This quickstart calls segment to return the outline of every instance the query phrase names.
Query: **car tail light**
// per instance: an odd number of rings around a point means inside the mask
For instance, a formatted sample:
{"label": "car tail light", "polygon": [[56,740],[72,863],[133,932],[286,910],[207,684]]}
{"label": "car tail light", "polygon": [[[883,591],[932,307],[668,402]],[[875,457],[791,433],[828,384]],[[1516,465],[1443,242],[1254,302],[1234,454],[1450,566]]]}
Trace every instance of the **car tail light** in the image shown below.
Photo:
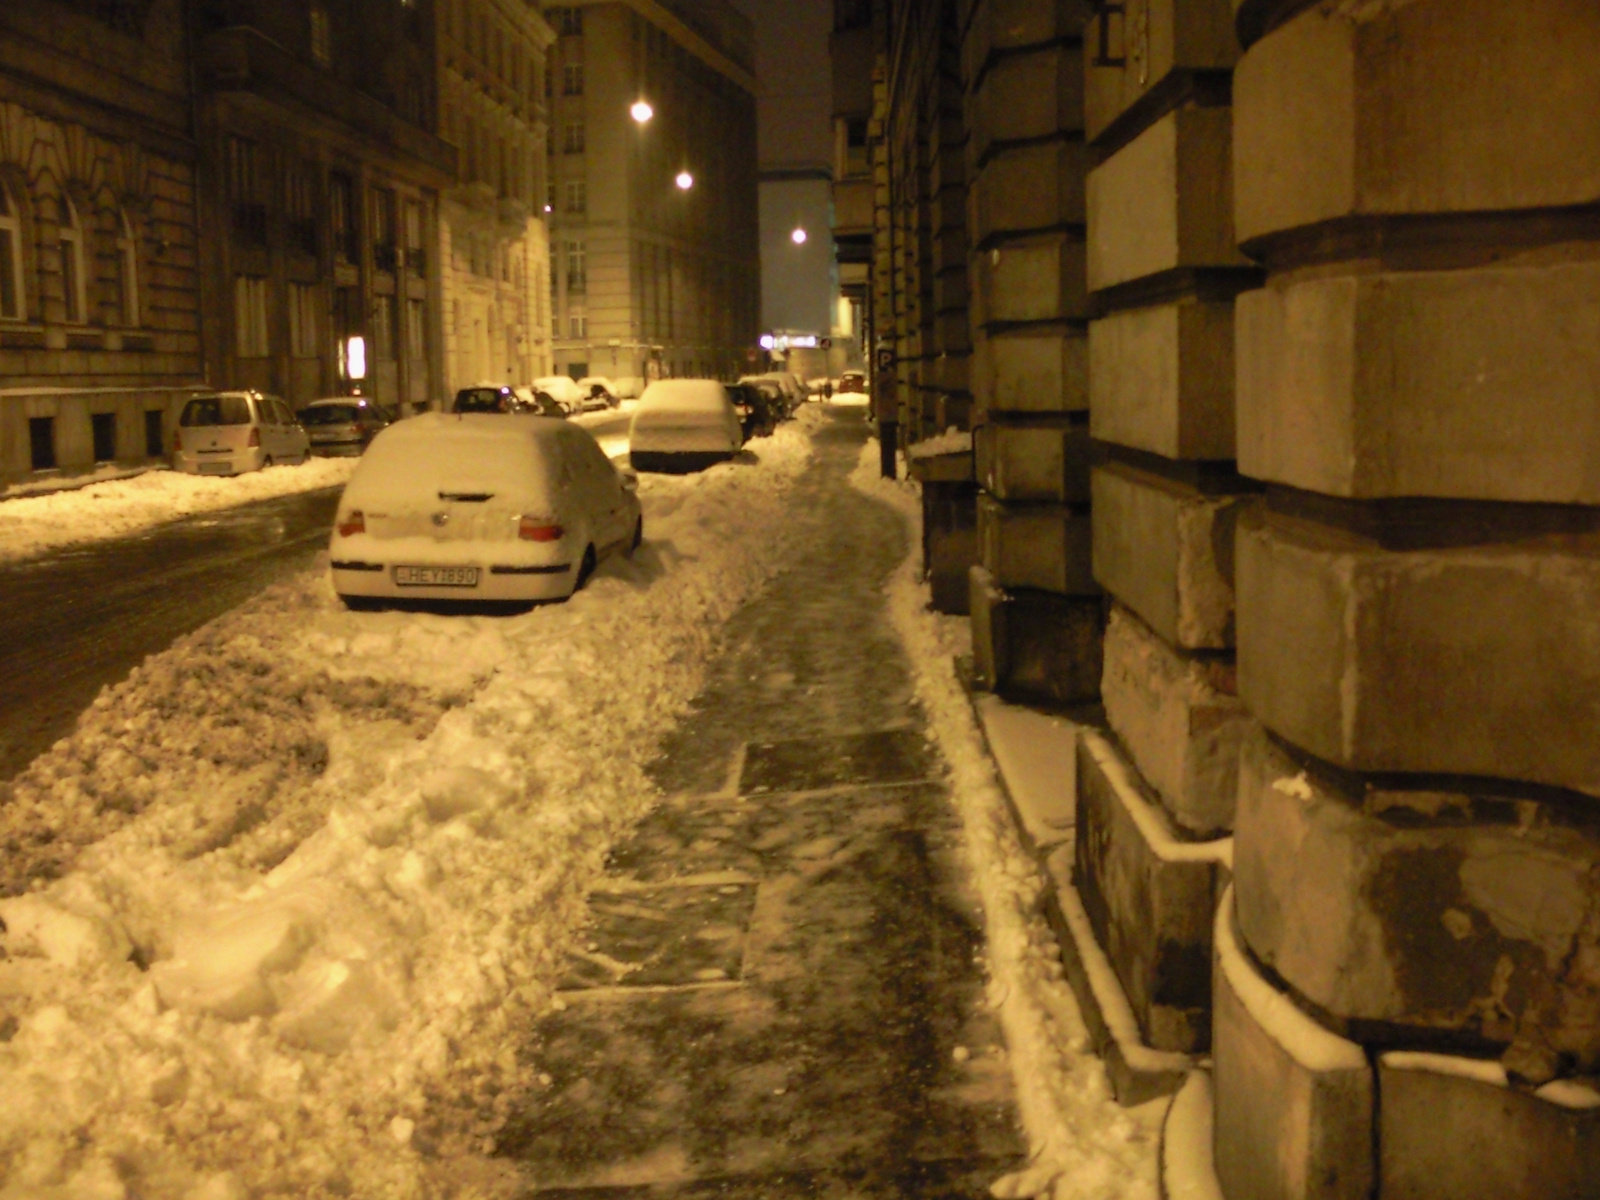
{"label": "car tail light", "polygon": [[563,527],[546,519],[524,516],[520,519],[518,535],[519,539],[540,542],[553,542],[559,540],[564,534]]}
{"label": "car tail light", "polygon": [[247,446],[250,448],[258,448],[261,444],[261,440],[259,427],[252,426],[248,437]]}
{"label": "car tail light", "polygon": [[365,532],[365,519],[363,510],[352,510],[337,525],[338,534],[342,537],[350,537]]}
{"label": "car tail light", "polygon": [[173,454],[181,453],[182,449],[182,437],[181,428],[174,429],[173,440]]}

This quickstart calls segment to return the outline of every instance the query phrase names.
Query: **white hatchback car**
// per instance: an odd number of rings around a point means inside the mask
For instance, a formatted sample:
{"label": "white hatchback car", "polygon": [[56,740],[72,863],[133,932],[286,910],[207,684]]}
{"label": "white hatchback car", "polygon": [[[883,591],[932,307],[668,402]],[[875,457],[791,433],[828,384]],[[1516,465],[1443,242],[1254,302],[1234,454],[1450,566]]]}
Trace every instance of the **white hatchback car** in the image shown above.
{"label": "white hatchback car", "polygon": [[310,438],[282,399],[249,390],[195,396],[186,403],[174,434],[172,462],[174,469],[188,473],[232,475],[253,471],[275,464],[305,462],[310,452]]}
{"label": "white hatchback car", "polygon": [[580,587],[603,558],[617,552],[629,557],[642,541],[643,525],[634,477],[616,469],[587,430],[560,420],[528,415],[470,414],[425,414],[387,428],[373,440],[342,495],[330,544],[334,589],[350,608],[368,608],[399,600],[530,601],[566,598]]}
{"label": "white hatchback car", "polygon": [[740,418],[727,386],[713,379],[671,379],[652,382],[645,390],[633,414],[630,427],[630,460],[635,469],[665,472],[697,470],[737,455],[744,439]]}
{"label": "white hatchback car", "polygon": [[569,414],[577,414],[585,411],[585,403],[588,393],[574,380],[566,376],[553,376],[534,379],[532,386],[535,391],[548,394],[566,409]]}

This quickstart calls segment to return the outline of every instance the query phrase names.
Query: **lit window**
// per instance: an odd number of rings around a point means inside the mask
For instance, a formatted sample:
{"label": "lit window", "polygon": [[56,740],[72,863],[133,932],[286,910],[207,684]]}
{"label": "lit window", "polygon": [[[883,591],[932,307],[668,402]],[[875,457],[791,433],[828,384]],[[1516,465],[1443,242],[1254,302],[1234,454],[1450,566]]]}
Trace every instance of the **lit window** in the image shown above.
{"label": "lit window", "polygon": [[573,338],[583,338],[587,336],[587,328],[586,315],[574,313],[569,316],[569,336]]}
{"label": "lit window", "polygon": [[80,324],[87,321],[87,303],[84,246],[84,237],[75,206],[69,197],[62,196],[59,203],[59,240],[65,320],[69,323]]}
{"label": "lit window", "polygon": [[325,6],[321,3],[312,5],[309,18],[310,50],[313,60],[320,66],[327,67],[331,65],[332,58],[331,47],[331,29],[329,15]]}
{"label": "lit window", "polygon": [[120,217],[119,235],[117,241],[117,254],[119,267],[122,316],[123,325],[130,328],[139,326],[141,322],[139,299],[137,242],[132,225],[124,212]]}
{"label": "lit window", "polygon": [[26,303],[22,262],[22,229],[19,212],[5,183],[0,180],[0,320],[22,320],[25,316]]}

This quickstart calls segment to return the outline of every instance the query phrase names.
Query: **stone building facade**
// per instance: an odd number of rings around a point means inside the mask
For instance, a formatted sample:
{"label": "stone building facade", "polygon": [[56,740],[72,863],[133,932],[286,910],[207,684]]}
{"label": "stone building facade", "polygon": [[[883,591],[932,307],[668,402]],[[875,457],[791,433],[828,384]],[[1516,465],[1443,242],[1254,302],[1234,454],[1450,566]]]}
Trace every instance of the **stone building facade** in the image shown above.
{"label": "stone building facade", "polygon": [[44,1],[0,7],[0,487],[118,465],[135,466],[166,454],[176,407],[203,376],[200,339],[195,148],[189,134],[188,90],[181,6],[177,0],[118,6]]}
{"label": "stone building facade", "polygon": [[456,150],[439,137],[434,0],[355,2],[206,0],[193,4],[194,126],[198,147],[203,331],[208,382],[219,388],[251,387],[282,395],[293,404],[357,389],[405,412],[432,402],[443,392],[441,264],[437,260],[440,193],[456,182]]}
{"label": "stone building facade", "polygon": [[[551,117],[549,190],[555,363],[559,372],[638,378],[738,374],[755,346],[760,320],[756,108],[750,21],[724,0],[617,0],[545,7],[557,37],[550,62]],[[642,99],[653,112],[642,124],[629,111]],[[691,186],[676,186],[681,173]]]}
{"label": "stone building facade", "polygon": [[441,136],[458,148],[460,178],[441,198],[439,261],[443,275],[445,371],[447,392],[479,382],[524,383],[552,372],[549,242],[547,228],[547,54],[555,35],[530,0],[437,0]]}
{"label": "stone building facade", "polygon": [[[1074,848],[1053,862],[1064,955],[1123,1101],[1181,1088],[1169,1121],[1212,1130],[1209,1186],[1228,1200],[1458,1200],[1593,1193],[1600,1156],[1600,804],[1594,733],[1600,684],[1593,377],[1600,292],[1590,279],[1600,192],[1600,10],[1582,0],[1351,0],[961,0],[933,6],[877,0],[871,136],[880,200],[871,271],[871,320],[893,363],[876,375],[917,435],[969,425],[976,542],[949,515],[931,531],[931,573],[970,563],[975,674],[1010,698],[1079,708]],[[964,167],[967,386],[947,370],[962,342],[939,322],[957,311],[946,154]]]}

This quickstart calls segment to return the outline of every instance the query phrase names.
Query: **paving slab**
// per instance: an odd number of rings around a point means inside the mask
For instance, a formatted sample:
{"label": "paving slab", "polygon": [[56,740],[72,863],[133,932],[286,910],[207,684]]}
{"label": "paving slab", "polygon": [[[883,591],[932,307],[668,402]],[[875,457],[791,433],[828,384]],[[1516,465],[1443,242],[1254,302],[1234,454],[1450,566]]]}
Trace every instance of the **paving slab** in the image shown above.
{"label": "paving slab", "polygon": [[583,939],[569,949],[562,1008],[545,1019],[519,1054],[549,1082],[511,1115],[499,1151],[523,1171],[528,1196],[976,1198],[1026,1157],[1001,1030],[984,1002],[981,916],[964,874],[958,827],[939,760],[911,698],[908,665],[883,613],[882,583],[906,550],[900,518],[847,487],[861,428],[839,426],[837,439],[819,436],[821,454],[795,519],[815,523],[820,544],[732,620],[701,695],[652,772],[668,795],[610,854]]}

